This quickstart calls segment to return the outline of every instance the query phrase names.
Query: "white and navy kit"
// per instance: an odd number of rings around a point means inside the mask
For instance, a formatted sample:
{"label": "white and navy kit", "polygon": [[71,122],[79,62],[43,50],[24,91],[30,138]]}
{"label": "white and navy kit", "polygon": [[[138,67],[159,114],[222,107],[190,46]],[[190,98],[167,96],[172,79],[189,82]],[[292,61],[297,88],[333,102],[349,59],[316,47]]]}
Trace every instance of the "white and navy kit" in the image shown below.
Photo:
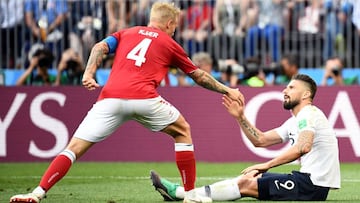
{"label": "white and navy kit", "polygon": [[313,105],[308,105],[302,109],[297,115],[290,118],[281,125],[276,131],[280,136],[284,142],[289,140],[294,145],[297,141],[298,135],[303,131],[310,131],[314,132],[314,138],[312,148],[310,152],[302,156],[300,160],[301,167],[299,172],[294,171],[290,174],[278,174],[266,173],[258,180],[259,192],[259,199],[276,200],[326,200],[329,189],[336,189],[340,188],[340,169],[338,143],[335,133],[324,114],[320,109]]}

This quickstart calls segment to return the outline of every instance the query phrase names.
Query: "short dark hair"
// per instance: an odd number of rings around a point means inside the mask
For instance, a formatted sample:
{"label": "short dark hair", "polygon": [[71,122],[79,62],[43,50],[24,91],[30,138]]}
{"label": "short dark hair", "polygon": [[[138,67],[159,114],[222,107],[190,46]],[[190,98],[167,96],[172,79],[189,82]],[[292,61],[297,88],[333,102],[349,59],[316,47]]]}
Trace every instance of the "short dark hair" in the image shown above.
{"label": "short dark hair", "polygon": [[292,77],[292,80],[299,80],[305,82],[308,86],[310,90],[311,94],[311,96],[310,96],[313,101],[314,98],[317,90],[317,86],[316,83],[310,76],[303,74],[297,74]]}
{"label": "short dark hair", "polygon": [[44,49],[40,49],[36,51],[35,52],[32,57],[37,57],[39,58],[38,63],[39,67],[44,68],[49,68],[54,60],[55,58],[53,54],[50,49],[45,48]]}
{"label": "short dark hair", "polygon": [[299,69],[299,58],[297,54],[295,53],[286,53],[288,54],[284,54],[282,57],[282,59],[287,60],[289,64],[290,65],[292,65],[297,66],[295,67]]}
{"label": "short dark hair", "polygon": [[338,60],[341,64],[342,68],[344,65],[344,59],[340,56],[335,55],[333,56],[328,58],[327,60]]}

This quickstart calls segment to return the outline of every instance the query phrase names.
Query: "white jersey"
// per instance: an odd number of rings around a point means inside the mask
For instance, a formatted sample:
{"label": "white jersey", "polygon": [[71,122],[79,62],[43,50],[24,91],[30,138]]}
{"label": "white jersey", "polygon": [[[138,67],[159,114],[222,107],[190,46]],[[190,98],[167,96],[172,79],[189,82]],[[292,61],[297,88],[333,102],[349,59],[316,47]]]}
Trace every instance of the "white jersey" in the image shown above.
{"label": "white jersey", "polygon": [[311,105],[309,105],[300,110],[296,117],[294,116],[290,118],[279,127],[276,131],[284,141],[290,141],[292,145],[297,142],[298,134],[305,130],[314,132],[314,139],[312,148],[310,152],[302,156],[300,160],[301,167],[300,172],[311,174],[310,177],[314,185],[333,188],[340,188],[340,170],[338,142],[334,131],[323,112],[318,107]]}

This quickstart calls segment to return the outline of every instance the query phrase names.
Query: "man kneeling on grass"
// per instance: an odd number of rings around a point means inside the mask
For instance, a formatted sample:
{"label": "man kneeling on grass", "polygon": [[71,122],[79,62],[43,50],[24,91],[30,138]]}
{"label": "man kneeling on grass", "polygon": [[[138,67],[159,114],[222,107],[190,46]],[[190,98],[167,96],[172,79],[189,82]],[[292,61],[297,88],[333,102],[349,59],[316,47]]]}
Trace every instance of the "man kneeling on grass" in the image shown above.
{"label": "man kneeling on grass", "polygon": [[[316,84],[311,78],[306,75],[299,74],[294,76],[283,92],[284,96],[283,107],[292,112],[292,117],[285,121],[281,126],[265,132],[261,131],[251,124],[244,114],[245,105],[244,101],[240,102],[233,101],[225,95],[223,98],[223,104],[229,113],[234,117],[249,140],[257,147],[266,147],[286,141],[290,141],[292,146],[277,157],[267,162],[251,166],[243,170],[241,175],[235,178],[218,182],[195,189],[198,194],[210,197],[215,201],[230,201],[239,199],[242,197],[252,197],[262,200],[277,200],[300,201],[304,200],[313,201],[321,201],[326,200],[330,189],[336,189],[340,188],[340,171],[338,143],[334,131],[323,112],[318,108],[312,104],[317,88]],[[159,176],[155,171],[151,171],[151,178],[153,185],[158,192],[163,196],[165,201],[174,201],[184,198],[184,189],[178,184],[173,183]],[[271,168],[291,162],[300,158],[301,167],[299,171],[293,171],[288,174],[280,174],[266,172]]]}

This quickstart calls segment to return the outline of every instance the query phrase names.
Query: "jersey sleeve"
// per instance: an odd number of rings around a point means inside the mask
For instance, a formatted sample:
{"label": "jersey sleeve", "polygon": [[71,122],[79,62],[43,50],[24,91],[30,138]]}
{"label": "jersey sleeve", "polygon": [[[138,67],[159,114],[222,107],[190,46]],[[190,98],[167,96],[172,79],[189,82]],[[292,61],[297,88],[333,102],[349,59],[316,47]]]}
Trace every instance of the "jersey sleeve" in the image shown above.
{"label": "jersey sleeve", "polygon": [[282,140],[282,142],[288,141],[289,139],[289,129],[294,128],[293,123],[295,123],[295,119],[296,118],[292,117],[290,118],[283,123],[280,127],[274,129],[278,133]]}
{"label": "jersey sleeve", "polygon": [[304,108],[302,112],[301,110],[296,118],[297,126],[299,130],[299,133],[303,131],[308,130],[314,132],[315,132],[315,128],[316,122],[317,117],[315,112],[316,110],[310,107],[308,108]]}
{"label": "jersey sleeve", "polygon": [[182,47],[175,42],[173,43],[175,43],[174,48],[175,46],[175,50],[173,51],[174,55],[174,66],[177,68],[181,69],[184,73],[188,74],[192,72],[198,68],[191,60],[185,52]]}

